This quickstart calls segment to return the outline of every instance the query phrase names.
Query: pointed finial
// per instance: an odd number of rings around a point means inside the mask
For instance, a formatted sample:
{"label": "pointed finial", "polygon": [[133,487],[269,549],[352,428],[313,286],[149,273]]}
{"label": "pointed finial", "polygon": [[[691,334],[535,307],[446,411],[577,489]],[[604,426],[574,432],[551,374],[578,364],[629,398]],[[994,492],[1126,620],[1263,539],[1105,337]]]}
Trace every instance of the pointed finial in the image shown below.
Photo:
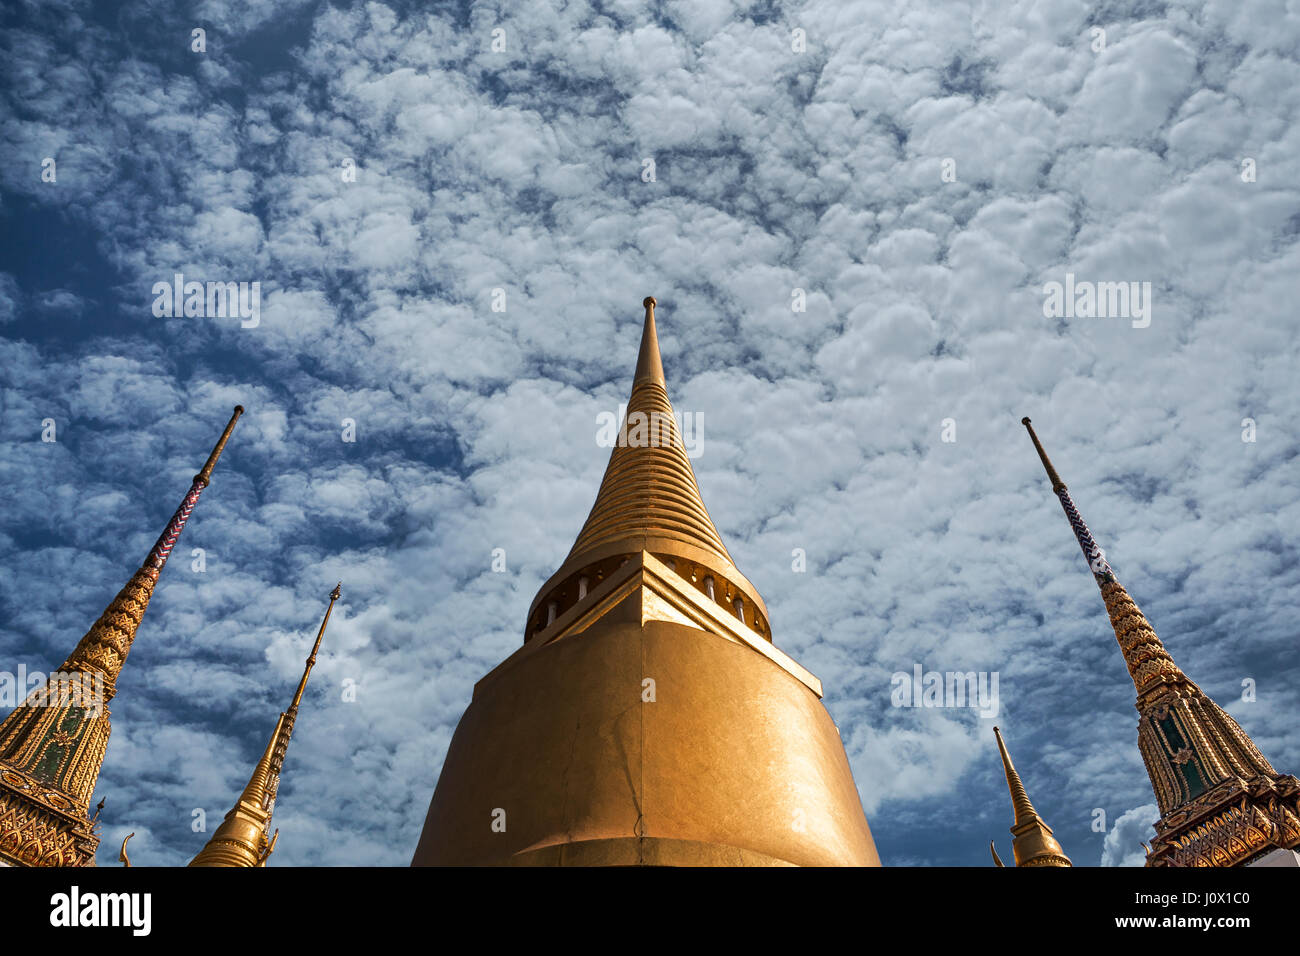
{"label": "pointed finial", "polygon": [[[242,405],[237,407],[202,469],[194,478],[189,490],[149,552],[139,569],[82,639],[64,663],[62,670],[79,670],[102,674],[105,682],[104,702],[111,700],[115,693],[115,681],[132,644],[141,619],[147,608],[156,582],[208,481],[211,473],[243,410]],[[86,792],[84,804],[88,809],[90,794]]]}
{"label": "pointed finial", "polygon": [[1032,441],[1051,481],[1053,490],[1060,502],[1078,542],[1099,585],[1115,581],[1113,572],[1105,558],[1105,553],[1096,542],[1089,529],[1076,508],[1064,482],[1060,479],[1036,434],[1029,418],[1025,417],[1021,421],[1028,431]]}
{"label": "pointed finial", "polygon": [[1058,493],[1067,488],[1055,470],[1033,428],[1030,417],[1022,417],[1021,422],[1026,428],[1049,477],[1054,491]]}
{"label": "pointed finial", "polygon": [[206,462],[194,479],[194,483],[201,483],[204,487],[209,483],[211,474],[230,436],[237,421],[244,411],[243,405],[237,405],[220,439],[212,451]]}
{"label": "pointed finial", "polygon": [[132,865],[127,854],[126,848],[128,841],[136,835],[132,831],[123,839],[119,853],[119,862],[126,867],[131,867]]}
{"label": "pointed finial", "polygon": [[1005,866],[996,852],[994,841],[990,839],[990,844],[989,846],[992,857],[997,867],[1001,868],[1005,868]]}
{"label": "pointed finial", "polygon": [[1014,808],[1015,819],[1014,826],[1020,826],[1033,819],[1037,816],[1019,776],[1010,758],[999,728],[995,726],[994,730]]}
{"label": "pointed finial", "polygon": [[646,383],[651,383],[666,387],[656,329],[655,316],[656,298],[649,296],[643,300],[645,315],[643,331],[633,387]]}
{"label": "pointed finial", "polygon": [[1059,479],[1027,418],[1021,420],[1026,427],[1053,484],[1053,488],[1102,594],[1118,642],[1138,694],[1140,711],[1145,695],[1161,693],[1161,688],[1174,683],[1195,686],[1176,665],[1140,609],[1117,579],[1107,559],[1078,510],[1064,483]]}
{"label": "pointed finial", "polygon": [[290,731],[305,690],[312,669],[316,661],[318,652],[335,602],[341,597],[341,580],[329,594],[330,602],[319,627],[315,642],[306,663],[304,672],[290,706],[286,713],[290,722]]}

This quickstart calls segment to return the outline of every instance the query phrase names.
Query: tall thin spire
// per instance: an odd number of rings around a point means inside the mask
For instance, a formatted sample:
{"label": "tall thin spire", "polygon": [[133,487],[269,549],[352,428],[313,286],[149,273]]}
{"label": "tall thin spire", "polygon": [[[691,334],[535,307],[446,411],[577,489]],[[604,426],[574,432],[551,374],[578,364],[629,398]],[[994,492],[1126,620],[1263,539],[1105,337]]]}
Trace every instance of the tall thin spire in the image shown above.
{"label": "tall thin spire", "polygon": [[[107,704],[116,694],[116,682],[151,598],[157,579],[201,494],[244,408],[237,406],[216,445],[146,559],[52,677],[33,693],[0,724],[0,858],[23,865],[91,865],[98,840],[88,827],[89,806],[111,730]],[[21,813],[6,814],[9,806],[20,807]]]}
{"label": "tall thin spire", "polygon": [[283,764],[298,711],[334,605],[341,595],[341,581],[329,595],[329,602],[303,673],[288,709],[280,714],[267,746],[239,798],[208,842],[189,865],[199,867],[261,867],[273,851],[279,834],[270,834],[270,830]]}
{"label": "tall thin spire", "polygon": [[1080,514],[1027,418],[1022,418],[1102,594],[1114,633],[1136,690],[1136,707],[1140,715],[1138,741],[1162,815],[1147,863],[1152,866],[1227,866],[1248,862],[1271,849],[1300,846],[1300,783],[1295,777],[1278,774],[1238,723],[1181,671],[1134,600],[1121,585]]}
{"label": "tall thin spire", "polygon": [[1123,655],[1140,698],[1156,691],[1162,686],[1175,684],[1194,686],[1176,665],[1144,615],[1116,578],[1103,552],[1076,507],[1065,484],[1058,475],[1035,432],[1030,419],[1026,417],[1021,419],[1030,436],[1083,553],[1100,588]]}
{"label": "tall thin spire", "polygon": [[[1050,828],[1035,810],[1012,762],[999,729],[993,727],[1001,757],[1014,810],[1014,823],[1010,830],[1013,835],[1013,853],[1016,866],[1069,867],[1071,863]],[[993,856],[998,865],[1002,865],[994,849]]]}
{"label": "tall thin spire", "polygon": [[115,695],[115,682],[132,643],[138,626],[151,598],[153,588],[203,490],[208,486],[212,472],[244,408],[237,405],[228,423],[201,470],[194,477],[190,488],[136,573],[83,638],[62,666],[63,671],[80,670],[103,675],[108,701]]}

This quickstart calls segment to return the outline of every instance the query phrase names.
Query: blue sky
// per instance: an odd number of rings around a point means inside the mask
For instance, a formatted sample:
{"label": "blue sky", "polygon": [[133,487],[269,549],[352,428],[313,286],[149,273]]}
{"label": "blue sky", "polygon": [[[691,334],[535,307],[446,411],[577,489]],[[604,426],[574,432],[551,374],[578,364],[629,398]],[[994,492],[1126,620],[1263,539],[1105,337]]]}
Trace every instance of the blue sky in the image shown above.
{"label": "blue sky", "polygon": [[[1114,568],[1185,671],[1240,721],[1280,771],[1300,770],[1299,711],[1296,277],[1300,274],[1300,16],[1284,3],[800,3],[334,4],[317,2],[51,3],[6,6],[0,63],[0,396],[0,668],[56,666],[144,557],[237,402],[248,408],[162,579],[120,682],[99,793],[107,798],[101,866],[127,831],[137,865],[180,865],[199,849],[195,807],[215,825],[244,783],[295,683],[331,586],[345,586],[291,746],[276,816],[279,864],[406,864],[414,848],[447,744],[476,680],[518,646],[529,601],[566,554],[592,503],[609,451],[596,443],[600,415],[627,400],[645,295],[655,294],[669,391],[677,410],[705,416],[704,447],[694,463],[705,502],[741,570],[766,597],[776,643],[822,679],[885,863],[987,865],[990,837],[1007,851],[1010,808],[989,720],[966,708],[892,708],[890,675],[923,669],[999,673],[1001,728],[1032,797],[1077,865],[1139,863],[1155,807],[1137,747],[1133,691],[1090,574],[1018,420],[1029,414]],[[261,283],[260,320],[154,317],[152,287],[179,272],[194,280]],[[1151,325],[1125,318],[1045,318],[1043,286],[1071,274],[1087,282],[1151,282]],[[506,549],[508,572],[492,572],[492,549]]]}

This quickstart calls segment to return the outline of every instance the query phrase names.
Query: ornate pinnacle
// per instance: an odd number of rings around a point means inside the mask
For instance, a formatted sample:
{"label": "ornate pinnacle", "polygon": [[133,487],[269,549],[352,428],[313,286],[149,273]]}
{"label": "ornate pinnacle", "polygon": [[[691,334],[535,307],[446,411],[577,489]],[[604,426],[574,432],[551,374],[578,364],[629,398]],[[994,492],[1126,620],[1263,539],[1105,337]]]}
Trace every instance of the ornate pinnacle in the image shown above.
{"label": "ornate pinnacle", "polygon": [[239,418],[244,410],[242,406],[236,406],[228,423],[201,470],[194,477],[191,488],[146,558],[143,568],[152,573],[152,577],[156,580],[202,491],[210,482],[210,476]]}
{"label": "ornate pinnacle", "polygon": [[1032,427],[1031,419],[1027,417],[1022,417],[1021,422],[1027,429],[1039,456],[1052,483],[1053,490],[1058,492],[1067,488],[1059,477]]}
{"label": "ornate pinnacle", "polygon": [[150,600],[155,583],[203,490],[210,481],[210,476],[244,408],[237,405],[232,416],[202,469],[195,477],[189,490],[141,566],[78,644],[63,666],[64,670],[100,671],[104,676],[108,700],[113,696],[113,685],[133,641],[137,629]]}
{"label": "ornate pinnacle", "polygon": [[1037,814],[1029,798],[1021,780],[1012,762],[998,727],[993,727],[994,732],[1000,753],[1013,805],[1014,815],[1014,826],[1021,826],[1037,818]]}
{"label": "ornate pinnacle", "polygon": [[211,474],[230,436],[237,421],[244,411],[243,405],[237,405],[234,409],[232,416],[217,444],[213,449],[204,465],[194,479],[195,482],[202,482],[205,486],[209,483]]}
{"label": "ornate pinnacle", "polygon": [[1026,427],[1052,482],[1053,487],[1099,586],[1117,639],[1139,696],[1139,710],[1142,706],[1144,696],[1167,684],[1178,682],[1194,686],[1175,664],[1140,609],[1118,581],[1069,494],[1053,468],[1027,417],[1021,421]]}
{"label": "ornate pinnacle", "polygon": [[306,661],[305,669],[298,686],[288,711],[291,721],[296,714],[312,669],[316,661],[318,652],[335,602],[341,597],[341,581],[329,594],[330,601],[321,623],[312,649]]}

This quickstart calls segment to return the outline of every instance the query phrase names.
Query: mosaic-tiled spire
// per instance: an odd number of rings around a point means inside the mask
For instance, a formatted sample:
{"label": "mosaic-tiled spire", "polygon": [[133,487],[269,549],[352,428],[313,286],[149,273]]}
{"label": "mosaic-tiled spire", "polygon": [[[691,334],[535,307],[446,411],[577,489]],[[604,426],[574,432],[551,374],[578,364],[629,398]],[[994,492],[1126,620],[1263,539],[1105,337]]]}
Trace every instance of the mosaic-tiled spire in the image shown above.
{"label": "mosaic-tiled spire", "polygon": [[1300,780],[1277,773],[1238,723],[1180,670],[1137,605],[1118,580],[1079,513],[1026,416],[1023,421],[1101,591],[1114,632],[1137,693],[1139,744],[1161,812],[1147,865],[1223,866],[1249,862],[1272,848],[1300,846]]}
{"label": "mosaic-tiled spire", "polygon": [[177,509],[143,563],[54,674],[0,724],[0,858],[23,865],[92,865],[98,840],[89,827],[89,805],[102,763],[111,729],[107,704],[116,693],[116,682],[149,602],[159,575],[214,468],[244,408],[237,406],[220,438]]}

